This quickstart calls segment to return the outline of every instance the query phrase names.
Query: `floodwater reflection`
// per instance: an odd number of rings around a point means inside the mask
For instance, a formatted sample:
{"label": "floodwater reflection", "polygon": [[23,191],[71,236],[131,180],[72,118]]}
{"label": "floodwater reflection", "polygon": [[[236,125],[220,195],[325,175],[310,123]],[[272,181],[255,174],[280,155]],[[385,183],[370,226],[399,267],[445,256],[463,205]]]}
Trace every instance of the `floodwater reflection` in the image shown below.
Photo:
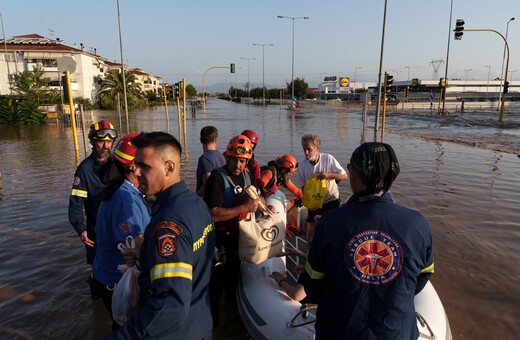
{"label": "floodwater reflection", "polygon": [[[448,313],[454,338],[511,338],[520,331],[520,312],[518,307],[520,272],[517,268],[520,258],[517,250],[520,239],[520,223],[518,219],[518,195],[520,191],[519,158],[513,153],[485,150],[496,131],[479,129],[485,145],[466,142],[475,140],[474,126],[468,127],[463,124],[440,128],[429,117],[387,116],[385,141],[394,147],[402,169],[391,190],[399,203],[419,210],[426,216],[432,229],[436,262],[436,272],[432,279]],[[85,264],[83,246],[68,222],[67,208],[73,174],[75,169],[71,129],[54,123],[39,127],[0,126],[0,171],[4,177],[0,195],[0,338],[100,338],[110,331],[110,321],[100,301],[90,299],[86,280],[89,268]],[[192,190],[195,186],[195,173],[198,157],[202,152],[199,140],[200,129],[207,124],[219,128],[219,150],[224,150],[228,140],[245,129],[255,129],[260,139],[254,155],[261,165],[287,152],[303,160],[300,138],[305,133],[318,134],[322,139],[321,151],[334,155],[345,169],[352,152],[359,144],[373,138],[373,111],[365,125],[361,121],[361,111],[315,105],[296,113],[274,106],[245,105],[209,99],[206,114],[201,111],[187,117],[186,136],[181,135],[176,114],[170,114],[170,131],[183,142],[182,176]],[[164,107],[129,113],[129,132],[167,130]],[[514,149],[518,143],[518,127],[501,132],[499,142]],[[117,112],[93,112],[94,118],[118,122]],[[351,192],[347,180],[340,183],[341,196],[344,201]],[[90,115],[86,115],[87,127],[91,122]],[[80,147],[82,160],[87,153]],[[176,107],[170,107],[169,112],[176,113]]]}

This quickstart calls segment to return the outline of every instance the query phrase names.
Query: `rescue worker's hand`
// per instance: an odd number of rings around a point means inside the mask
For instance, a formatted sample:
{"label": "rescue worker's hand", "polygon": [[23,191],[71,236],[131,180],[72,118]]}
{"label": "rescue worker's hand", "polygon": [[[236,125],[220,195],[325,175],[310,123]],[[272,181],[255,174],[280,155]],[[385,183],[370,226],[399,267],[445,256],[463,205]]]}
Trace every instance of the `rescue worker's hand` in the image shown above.
{"label": "rescue worker's hand", "polygon": [[285,279],[284,275],[279,272],[275,272],[277,271],[273,272],[269,275],[269,276],[275,280],[279,285],[280,283],[280,281]]}
{"label": "rescue worker's hand", "polygon": [[126,264],[130,267],[135,265],[139,257],[139,250],[135,248],[132,248],[123,250],[120,252],[124,259]]}
{"label": "rescue worker's hand", "polygon": [[285,251],[282,251],[275,256],[280,257],[290,255],[298,256],[304,260],[306,259],[306,254],[299,250],[294,248],[287,247],[286,249],[285,247]]}
{"label": "rescue worker's hand", "polygon": [[296,265],[293,270],[293,272],[297,275],[301,275],[304,271],[304,265]]}
{"label": "rescue worker's hand", "polygon": [[250,212],[256,212],[258,209],[259,203],[259,199],[251,200],[253,199],[248,199],[248,200],[246,203],[247,207],[247,211]]}
{"label": "rescue worker's hand", "polygon": [[327,179],[327,173],[325,172],[320,172],[317,177],[320,181],[321,180]]}
{"label": "rescue worker's hand", "polygon": [[80,238],[85,245],[90,247],[94,247],[94,241],[90,240],[87,234],[87,231],[83,231],[80,235]]}

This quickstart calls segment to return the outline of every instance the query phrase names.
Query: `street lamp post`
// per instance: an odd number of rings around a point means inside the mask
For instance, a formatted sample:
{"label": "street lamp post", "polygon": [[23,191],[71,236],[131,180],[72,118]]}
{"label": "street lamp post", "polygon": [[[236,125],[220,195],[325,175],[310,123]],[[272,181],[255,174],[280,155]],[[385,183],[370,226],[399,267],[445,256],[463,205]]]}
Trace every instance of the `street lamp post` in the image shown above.
{"label": "street lamp post", "polygon": [[396,74],[396,82],[400,81],[399,80],[399,73],[403,71],[399,70],[394,70],[393,72],[397,73]]}
{"label": "street lamp post", "polygon": [[407,83],[406,88],[408,92],[409,87],[410,71],[410,66],[406,66],[404,67],[408,70],[407,75]]}
{"label": "street lamp post", "polygon": [[122,35],[121,29],[119,0],[117,0],[117,11],[118,17],[119,39],[120,51],[121,61],[121,65],[122,77],[123,87],[124,99],[125,109],[126,125],[127,135],[129,132],[128,108],[127,92],[126,85],[125,71],[123,54]]}
{"label": "street lamp post", "polygon": [[491,66],[484,66],[488,68],[488,76],[487,80],[486,95],[486,102],[488,99],[489,86],[490,76],[490,70]]}
{"label": "street lamp post", "polygon": [[[362,69],[362,67],[355,67],[354,80],[354,86],[356,86],[357,86],[357,71],[358,69]],[[354,91],[355,91],[355,87],[354,87]]]}
{"label": "street lamp post", "polygon": [[466,91],[467,82],[468,74],[471,70],[472,72],[472,69],[465,69],[464,72],[466,72],[465,79],[464,91]]}
{"label": "street lamp post", "polygon": [[254,46],[261,46],[262,48],[262,56],[263,70],[263,74],[262,78],[263,78],[262,84],[263,90],[263,105],[265,105],[265,47],[268,46],[274,46],[274,44],[261,44],[253,43]]}
{"label": "street lamp post", "polygon": [[308,16],[298,17],[294,17],[284,16],[278,15],[277,17],[282,19],[284,18],[293,20],[292,21],[292,64],[291,83],[291,101],[293,97],[294,99],[294,21],[297,19],[303,19],[305,20],[310,18]]}
{"label": "street lamp post", "polygon": [[9,65],[8,56],[7,45],[5,35],[3,20],[3,16],[1,12],[0,13],[0,18],[2,30],[2,34],[4,43],[5,56],[4,56],[7,68],[8,78],[8,83],[10,94],[12,94],[11,80],[10,73],[10,69]]}
{"label": "street lamp post", "polygon": [[256,58],[246,58],[242,57],[239,59],[246,60],[247,60],[247,68],[248,80],[247,84],[248,98],[250,98],[250,79],[249,64],[250,60],[256,60]]}
{"label": "street lamp post", "polygon": [[[506,46],[505,44],[503,51],[503,58],[500,76],[500,82],[499,93],[499,97],[498,95],[499,100],[497,100],[497,109],[498,111],[498,106],[500,102],[500,95],[502,91],[503,80],[504,70],[504,64],[506,52]],[[515,17],[512,17],[507,23],[506,28],[505,41],[507,44],[508,33],[509,23],[514,20],[515,20]]]}
{"label": "street lamp post", "polygon": [[386,27],[387,0],[385,0],[384,4],[383,25],[382,29],[381,46],[379,66],[378,77],[378,93],[376,109],[376,114],[374,128],[374,141],[376,141],[380,114],[380,106],[382,95],[382,76],[383,64],[384,46],[384,42]]}

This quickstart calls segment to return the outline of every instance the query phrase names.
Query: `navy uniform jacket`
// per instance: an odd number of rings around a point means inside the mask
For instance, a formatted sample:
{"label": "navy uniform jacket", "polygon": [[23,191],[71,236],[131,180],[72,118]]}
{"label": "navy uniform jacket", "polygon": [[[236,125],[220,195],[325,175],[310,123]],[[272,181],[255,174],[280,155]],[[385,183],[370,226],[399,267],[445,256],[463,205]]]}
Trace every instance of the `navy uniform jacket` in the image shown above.
{"label": "navy uniform jacket", "polygon": [[414,297],[424,286],[433,270],[432,240],[427,222],[420,213],[400,206],[394,203],[390,194],[386,192],[382,197],[362,202],[355,196],[343,207],[326,212],[317,223],[314,236],[309,247],[306,265],[302,280],[308,297],[312,301],[318,303],[316,330],[316,337],[326,339],[417,339],[418,333],[415,316]]}
{"label": "navy uniform jacket", "polygon": [[[105,169],[107,163],[99,161],[96,157],[93,151],[91,155],[81,162],[76,171],[74,177],[71,195],[69,201],[69,221],[79,236],[82,232],[87,231],[88,237],[95,242],[95,229],[97,213],[102,199],[104,195],[106,186],[101,180],[100,175]],[[96,247],[86,247],[87,251],[87,261],[90,265],[94,258]],[[86,222],[85,224],[84,212],[86,216]]]}
{"label": "navy uniform jacket", "polygon": [[162,192],[158,197],[152,208],[152,218],[145,231],[143,243],[140,250],[140,270],[139,283],[140,293],[138,314],[112,335],[117,338],[126,339],[154,338],[175,339],[201,339],[212,334],[212,318],[209,299],[208,288],[212,267],[215,243],[215,235],[209,209],[202,199],[187,189],[185,182],[181,181]]}

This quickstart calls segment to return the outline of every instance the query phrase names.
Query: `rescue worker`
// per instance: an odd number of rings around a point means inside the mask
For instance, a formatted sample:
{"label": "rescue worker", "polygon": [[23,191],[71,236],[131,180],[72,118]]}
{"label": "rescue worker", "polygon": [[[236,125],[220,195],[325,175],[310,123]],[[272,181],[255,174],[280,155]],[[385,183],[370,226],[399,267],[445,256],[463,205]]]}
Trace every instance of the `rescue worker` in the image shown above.
{"label": "rescue worker", "polygon": [[132,236],[135,242],[136,249],[139,249],[143,239],[144,230],[150,220],[150,213],[142,194],[137,189],[139,185],[136,174],[136,167],[134,161],[136,149],[132,141],[139,133],[134,133],[122,137],[115,148],[110,165],[111,171],[106,172],[111,174],[110,181],[107,185],[107,192],[98,210],[96,227],[97,247],[97,252],[93,262],[92,269],[95,286],[95,292],[102,298],[106,308],[111,313],[114,331],[118,327],[112,315],[112,296],[114,288],[122,276],[122,272],[117,267],[126,263],[118,248],[118,244],[125,241],[128,236]]}
{"label": "rescue worker", "polygon": [[210,175],[212,170],[224,166],[225,162],[224,156],[217,150],[218,138],[218,129],[213,126],[204,126],[200,132],[200,139],[203,149],[203,153],[199,158],[196,173],[196,193],[202,197],[204,193],[205,184]]}
{"label": "rescue worker", "polygon": [[214,254],[215,235],[210,212],[203,200],[187,188],[186,184],[180,177],[180,170],[182,148],[176,138],[165,132],[140,133],[132,142],[137,148],[135,160],[139,188],[142,193],[156,196],[152,211],[151,221],[146,228],[139,256],[140,270],[139,282],[140,294],[138,311],[136,316],[129,320],[110,337],[114,338],[135,339],[147,338],[184,339],[211,339],[212,321],[208,290]]}
{"label": "rescue worker", "polygon": [[219,307],[222,292],[225,288],[227,302],[232,308],[236,306],[235,294],[240,272],[240,263],[238,253],[238,224],[240,215],[257,211],[259,204],[259,200],[252,200],[245,193],[244,188],[250,185],[257,185],[250,172],[245,171],[246,165],[253,155],[253,147],[249,138],[244,135],[237,135],[230,140],[225,151],[226,166],[213,170],[206,183],[204,199],[211,211],[213,221],[215,221],[217,254],[218,258],[212,276],[210,291],[213,320],[216,328],[219,324]]}
{"label": "rescue worker", "polygon": [[258,183],[259,183],[261,175],[261,171],[259,163],[255,160],[254,153],[255,150],[259,140],[258,134],[254,131],[249,129],[247,130],[242,131],[241,135],[248,137],[252,144],[252,147],[253,153],[250,159],[248,160],[246,170],[250,172]]}
{"label": "rescue worker", "polygon": [[309,246],[307,260],[302,280],[307,297],[312,302],[318,303],[316,327],[316,339],[418,339],[419,333],[416,324],[414,296],[422,290],[434,270],[432,250],[432,239],[427,221],[419,212],[395,204],[388,192],[400,169],[395,153],[390,145],[382,143],[364,143],[353,152],[348,167],[350,174],[350,183],[353,193],[346,205],[323,214],[317,223],[313,239]]}
{"label": "rescue worker", "polygon": [[324,199],[322,208],[313,210],[309,209],[307,220],[307,230],[306,241],[310,242],[314,231],[315,221],[315,217],[320,216],[323,212],[340,207],[340,198],[338,182],[348,177],[347,173],[336,159],[330,154],[320,152],[321,144],[321,140],[319,136],[311,134],[306,134],[301,137],[302,146],[306,159],[300,162],[297,170],[292,178],[294,183],[299,187],[303,187],[307,180],[318,173],[318,179],[322,180],[324,179],[328,181],[328,187]]}
{"label": "rescue worker", "polygon": [[[104,194],[105,185],[99,176],[106,170],[107,161],[114,141],[117,137],[117,132],[111,123],[104,120],[102,120],[91,125],[89,130],[88,137],[89,141],[92,146],[92,152],[89,157],[82,161],[75,172],[74,177],[71,195],[69,201],[69,221],[77,233],[84,244],[86,249],[87,264],[92,264],[96,251],[96,241],[95,228],[98,209]],[[94,283],[90,274],[89,283],[92,290]],[[97,296],[93,293],[93,297]]]}
{"label": "rescue worker", "polygon": [[294,185],[294,184],[289,177],[298,169],[298,164],[295,158],[291,155],[287,154],[280,157],[273,161],[270,161],[267,166],[261,167],[261,176],[259,186],[261,190],[266,198],[273,194],[277,191],[279,186],[282,186],[290,191],[297,199],[301,200],[303,196],[301,189]]}

